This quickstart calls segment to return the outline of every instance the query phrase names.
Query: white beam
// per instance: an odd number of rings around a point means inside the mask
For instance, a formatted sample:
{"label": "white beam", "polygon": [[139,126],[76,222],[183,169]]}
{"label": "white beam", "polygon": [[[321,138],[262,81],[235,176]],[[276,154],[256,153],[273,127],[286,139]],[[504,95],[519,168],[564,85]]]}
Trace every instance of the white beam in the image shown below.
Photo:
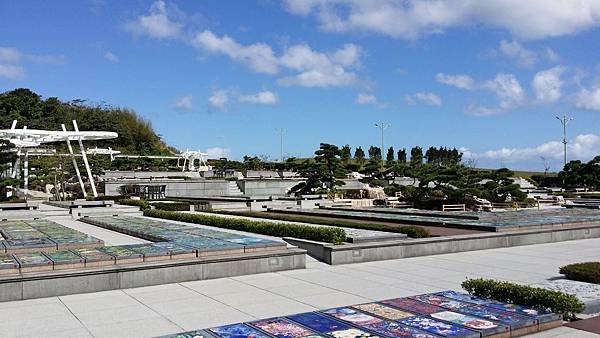
{"label": "white beam", "polygon": [[[89,166],[88,160],[86,155],[81,136],[80,135],[77,139],[80,147],[82,156],[87,173],[91,186],[94,197],[98,197],[98,195],[96,189],[95,184],[91,170]],[[76,120],[72,121],[74,128],[75,132],[79,134],[79,128],[78,128]]]}
{"label": "white beam", "polygon": [[[70,140],[67,138],[66,142],[68,146],[69,153],[72,158],[72,163],[75,169],[76,173],[84,198],[87,197],[87,192],[86,192],[84,184],[74,155],[72,147],[70,143]],[[62,129],[65,133],[67,131],[65,125],[61,124]]]}

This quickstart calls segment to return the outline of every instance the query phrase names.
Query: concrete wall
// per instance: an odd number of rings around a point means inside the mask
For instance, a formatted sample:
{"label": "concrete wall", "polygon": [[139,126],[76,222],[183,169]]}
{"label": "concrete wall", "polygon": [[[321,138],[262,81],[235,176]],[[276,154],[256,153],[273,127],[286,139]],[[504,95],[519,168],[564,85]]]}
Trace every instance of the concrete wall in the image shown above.
{"label": "concrete wall", "polygon": [[159,172],[137,171],[106,171],[102,178],[106,179],[117,178],[132,178],[130,179],[139,178],[158,178],[177,177],[200,178],[199,172],[185,172],[179,171]]}
{"label": "concrete wall", "polygon": [[34,273],[12,276],[5,276],[0,278],[0,302],[66,295],[146,286],[236,276],[250,274],[305,268],[306,258],[305,251],[298,249],[289,249],[284,252],[280,251],[267,253],[238,255],[227,257],[183,260],[148,263],[126,266],[113,266],[94,269],[78,270],[62,270],[43,273]]}
{"label": "concrete wall", "polygon": [[552,229],[467,235],[418,239],[398,241],[336,245],[292,238],[283,238],[287,242],[306,250],[310,256],[329,264],[334,265],[403,258],[471,251],[517,246],[539,244],[600,237],[600,225],[589,225],[557,229]]}
{"label": "concrete wall", "polygon": [[119,196],[119,186],[130,184],[153,185],[165,185],[166,189],[165,193],[167,197],[182,197],[191,198],[217,196],[227,196],[229,193],[229,182],[222,180],[128,180],[126,181],[108,181],[104,182],[105,190],[105,195],[110,196]]}
{"label": "concrete wall", "polygon": [[284,196],[288,192],[290,188],[298,184],[301,180],[293,180],[271,179],[246,179],[244,180],[238,180],[237,182],[238,186],[243,193],[247,196]]}

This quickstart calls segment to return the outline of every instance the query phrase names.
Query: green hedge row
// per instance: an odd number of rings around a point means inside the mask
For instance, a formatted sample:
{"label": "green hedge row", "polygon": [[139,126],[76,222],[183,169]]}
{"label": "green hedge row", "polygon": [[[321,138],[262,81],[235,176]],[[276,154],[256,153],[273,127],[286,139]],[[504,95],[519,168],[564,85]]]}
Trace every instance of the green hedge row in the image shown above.
{"label": "green hedge row", "polygon": [[185,202],[175,202],[171,203],[159,202],[154,202],[150,204],[156,208],[156,209],[168,211],[189,211],[190,209],[190,204]]}
{"label": "green hedge row", "polygon": [[336,227],[319,227],[286,223],[278,223],[258,221],[227,217],[211,216],[189,213],[181,213],[177,212],[152,209],[148,209],[143,212],[145,216],[167,219],[222,228],[242,231],[278,237],[290,237],[338,244],[346,241],[346,234],[344,230]]}
{"label": "green hedge row", "polygon": [[143,211],[150,209],[150,205],[148,201],[142,199],[138,200],[130,199],[122,199],[118,201],[119,204],[133,206],[138,206]]}
{"label": "green hedge row", "polygon": [[585,306],[576,296],[563,293],[564,292],[554,291],[512,283],[487,279],[470,279],[463,282],[461,286],[469,293],[479,297],[541,309],[546,309],[556,313],[562,314],[565,320],[576,320],[576,313],[580,313],[584,310]]}
{"label": "green hedge row", "polygon": [[271,219],[292,222],[297,222],[351,228],[369,230],[374,230],[388,232],[405,234],[409,237],[414,238],[423,238],[430,237],[430,233],[427,229],[420,226],[391,226],[375,223],[364,223],[352,222],[341,220],[330,220],[318,218],[314,218],[309,216],[278,214],[267,214],[260,212],[246,212],[224,211],[218,211],[218,213],[230,214],[234,215],[251,217]]}
{"label": "green hedge row", "polygon": [[571,264],[559,268],[559,273],[564,274],[567,279],[584,282],[591,283],[600,284],[600,262],[586,262],[582,263]]}

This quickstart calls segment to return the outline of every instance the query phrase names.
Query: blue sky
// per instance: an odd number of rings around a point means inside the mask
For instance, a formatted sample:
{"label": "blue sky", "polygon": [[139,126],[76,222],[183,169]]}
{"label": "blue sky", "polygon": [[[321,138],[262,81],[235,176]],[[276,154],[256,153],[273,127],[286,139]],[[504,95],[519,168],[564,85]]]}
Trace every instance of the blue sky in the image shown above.
{"label": "blue sky", "polygon": [[374,123],[384,121],[392,124],[386,131],[386,147],[443,146],[462,148],[467,158],[473,158],[478,166],[541,170],[548,161],[552,170],[560,170],[562,157],[561,126],[553,116],[566,113],[574,118],[569,127],[569,158],[587,160],[600,153],[600,2],[592,0],[572,1],[461,0],[403,1],[384,0],[192,1],[89,1],[4,1],[0,6],[0,91],[26,86],[46,97],[55,96],[65,100],[79,98],[130,108],[147,118],[168,143],[182,149],[209,149],[212,156],[226,155],[238,159],[246,154],[279,157],[279,127],[285,130],[284,151],[287,156],[310,156],[320,142],[367,146],[380,143],[380,134]]}

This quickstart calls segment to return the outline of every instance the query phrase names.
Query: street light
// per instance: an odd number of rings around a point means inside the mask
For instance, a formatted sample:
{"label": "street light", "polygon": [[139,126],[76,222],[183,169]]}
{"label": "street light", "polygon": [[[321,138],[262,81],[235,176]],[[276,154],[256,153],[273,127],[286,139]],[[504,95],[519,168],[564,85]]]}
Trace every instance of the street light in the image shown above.
{"label": "street light", "polygon": [[562,140],[563,145],[564,165],[565,167],[567,163],[567,146],[568,140],[567,142],[566,128],[568,123],[574,119],[565,115],[564,114],[562,118],[556,115],[555,114],[555,118],[559,120],[563,127],[563,142]]}
{"label": "street light", "polygon": [[384,161],[383,157],[384,151],[384,130],[391,126],[391,124],[386,122],[381,122],[379,123],[375,123],[375,126],[379,128],[381,132],[381,169],[382,173],[384,169]]}
{"label": "street light", "polygon": [[283,162],[283,138],[285,133],[285,129],[281,128],[279,128],[276,130],[279,134],[280,138],[280,160],[282,164]]}

